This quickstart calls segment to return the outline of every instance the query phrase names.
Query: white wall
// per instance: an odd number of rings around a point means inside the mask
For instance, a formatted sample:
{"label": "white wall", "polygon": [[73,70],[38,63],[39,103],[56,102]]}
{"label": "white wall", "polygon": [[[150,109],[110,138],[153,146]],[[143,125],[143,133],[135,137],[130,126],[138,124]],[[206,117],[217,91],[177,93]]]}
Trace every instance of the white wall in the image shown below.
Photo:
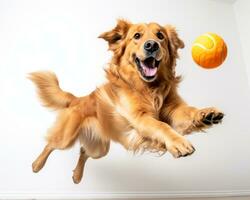
{"label": "white wall", "polygon": [[[15,196],[32,197],[60,196],[87,197],[87,194],[113,193],[119,195],[134,196],[145,193],[152,196],[177,195],[185,195],[189,194],[202,195],[250,193],[250,151],[249,144],[250,140],[249,125],[250,113],[246,71],[243,59],[233,8],[230,4],[206,0],[176,0],[128,0],[124,1],[110,0],[101,1],[95,0],[87,1],[45,0],[41,1],[27,0],[22,1],[14,0],[1,0],[0,5],[0,117],[0,159],[1,163],[0,178],[0,198]],[[33,85],[26,78],[27,73],[35,70],[48,69],[56,72],[64,89],[72,92],[77,95],[83,95],[88,93],[104,81],[103,67],[111,55],[106,50],[108,45],[96,37],[102,32],[112,28],[117,17],[127,18],[133,22],[144,22],[155,21],[162,24],[169,23],[176,25],[187,47],[181,51],[181,58],[178,64],[178,72],[184,75],[184,80],[181,85],[180,92],[185,99],[192,104],[200,107],[211,106],[217,106],[227,114],[223,123],[211,129],[205,134],[198,134],[188,137],[196,148],[196,153],[189,157],[174,160],[169,154],[160,157],[150,154],[133,156],[116,143],[112,145],[109,155],[99,160],[89,160],[86,166],[83,181],[80,185],[74,185],[71,180],[72,172],[78,157],[78,147],[65,151],[56,151],[52,154],[43,170],[37,174],[33,174],[31,170],[31,163],[41,151],[44,145],[44,134],[54,119],[54,115],[41,107],[36,97]],[[228,46],[228,57],[224,64],[218,69],[209,71],[197,67],[191,58],[190,52],[192,41],[199,35],[207,31],[216,32],[224,38]]]}
{"label": "white wall", "polygon": [[249,85],[250,83],[250,58],[249,60],[250,54],[250,27],[249,23],[250,25],[249,19],[250,21],[250,1],[248,0],[237,0],[234,4],[234,9],[237,22],[238,29],[242,47],[244,59],[247,69],[248,75]]}

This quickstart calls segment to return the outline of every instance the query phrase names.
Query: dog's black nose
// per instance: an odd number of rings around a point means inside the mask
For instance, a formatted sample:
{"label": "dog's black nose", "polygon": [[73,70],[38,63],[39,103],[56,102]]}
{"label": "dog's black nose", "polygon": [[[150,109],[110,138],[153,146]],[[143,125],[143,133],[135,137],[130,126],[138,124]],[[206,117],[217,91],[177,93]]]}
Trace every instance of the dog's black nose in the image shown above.
{"label": "dog's black nose", "polygon": [[158,50],[159,48],[159,44],[156,42],[152,40],[147,40],[149,41],[146,41],[144,45],[144,49],[148,52],[152,53]]}

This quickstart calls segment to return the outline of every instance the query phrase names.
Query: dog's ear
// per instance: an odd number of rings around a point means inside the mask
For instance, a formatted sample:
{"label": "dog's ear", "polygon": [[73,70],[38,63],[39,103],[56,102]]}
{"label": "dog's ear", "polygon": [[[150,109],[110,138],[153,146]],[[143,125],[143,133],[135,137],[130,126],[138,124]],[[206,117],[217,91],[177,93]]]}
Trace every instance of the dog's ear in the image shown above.
{"label": "dog's ear", "polygon": [[115,51],[119,45],[124,39],[126,36],[129,29],[131,25],[128,21],[120,19],[119,19],[115,28],[114,28],[110,31],[105,32],[100,35],[99,38],[101,38],[107,41],[109,45],[109,49]]}
{"label": "dog's ear", "polygon": [[180,39],[176,30],[175,27],[174,27],[170,25],[166,25],[165,28],[168,38],[169,41],[168,46],[170,52],[172,56],[174,56],[176,59],[178,56],[178,49],[180,48],[184,48],[184,42]]}

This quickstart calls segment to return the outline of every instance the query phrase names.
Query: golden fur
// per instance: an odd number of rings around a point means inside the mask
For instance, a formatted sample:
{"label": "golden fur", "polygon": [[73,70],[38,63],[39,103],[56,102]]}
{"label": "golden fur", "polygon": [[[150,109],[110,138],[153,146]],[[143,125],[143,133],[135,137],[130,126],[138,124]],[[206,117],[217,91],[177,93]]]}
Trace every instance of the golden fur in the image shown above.
{"label": "golden fur", "polygon": [[[44,71],[31,73],[29,77],[37,87],[39,96],[43,104],[48,107],[56,110],[58,114],[55,124],[49,129],[47,137],[47,144],[43,151],[33,164],[33,171],[38,172],[44,165],[50,153],[55,149],[65,149],[71,147],[78,139],[81,144],[80,156],[76,167],[73,174],[73,179],[75,183],[79,183],[82,177],[84,165],[88,157],[95,158],[99,158],[104,156],[109,152],[110,141],[118,142],[129,150],[135,151],[146,150],[163,153],[168,151],[175,157],[187,156],[193,153],[194,149],[191,144],[183,135],[202,130],[220,122],[224,115],[215,108],[197,109],[186,104],[177,93],[177,88],[180,78],[175,73],[176,60],[178,57],[178,49],[184,47],[184,43],[179,37],[175,29],[171,26],[161,26],[155,23],[143,24],[133,24],[124,20],[118,20],[116,27],[110,31],[101,34],[100,37],[107,41],[110,49],[114,54],[112,59],[106,70],[107,82],[87,96],[81,97],[77,97],[67,92],[61,90],[56,76],[51,72]],[[157,45],[157,51],[153,52],[154,56],[147,67],[141,68],[146,61],[145,45],[148,40]],[[158,63],[156,75],[150,76],[145,75],[155,73],[151,70],[156,68],[156,62]]]}

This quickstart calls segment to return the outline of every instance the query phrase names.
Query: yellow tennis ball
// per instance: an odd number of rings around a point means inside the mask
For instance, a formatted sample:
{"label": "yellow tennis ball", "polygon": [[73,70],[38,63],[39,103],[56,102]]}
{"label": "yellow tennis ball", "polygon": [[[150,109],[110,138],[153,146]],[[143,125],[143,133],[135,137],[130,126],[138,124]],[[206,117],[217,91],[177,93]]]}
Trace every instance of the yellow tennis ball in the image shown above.
{"label": "yellow tennis ball", "polygon": [[195,62],[200,66],[204,68],[209,69],[215,68],[221,65],[224,61],[227,55],[227,48],[226,44],[222,38],[216,34],[214,33],[206,33],[196,38],[192,46],[192,56]]}

